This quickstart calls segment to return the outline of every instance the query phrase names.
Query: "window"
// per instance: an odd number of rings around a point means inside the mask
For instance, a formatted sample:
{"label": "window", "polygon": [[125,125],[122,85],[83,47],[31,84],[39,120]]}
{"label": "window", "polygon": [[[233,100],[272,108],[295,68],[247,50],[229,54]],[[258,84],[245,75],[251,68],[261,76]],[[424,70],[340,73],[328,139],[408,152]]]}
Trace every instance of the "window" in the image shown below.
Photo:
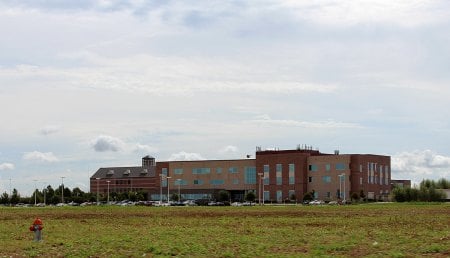
{"label": "window", "polygon": [[293,164],[289,164],[289,184],[291,185],[295,184],[295,165]]}
{"label": "window", "polygon": [[362,185],[362,181],[363,181],[362,177],[360,177],[360,185]]}
{"label": "window", "polygon": [[174,174],[178,174],[177,175],[183,174],[183,169],[181,168],[178,168],[174,169]]}
{"label": "window", "polygon": [[174,181],[174,185],[178,186],[178,185],[182,186],[180,185],[186,186],[184,185],[188,185],[188,181],[183,179],[178,179]]}
{"label": "window", "polygon": [[245,184],[256,184],[256,167],[245,167],[244,170],[244,178]]}
{"label": "window", "polygon": [[238,168],[236,167],[231,167],[228,169],[229,173],[238,173]]}
{"label": "window", "polygon": [[308,177],[308,182],[313,182],[313,177]]}
{"label": "window", "polygon": [[238,183],[239,185],[239,179],[233,179],[233,184],[237,185]]}
{"label": "window", "polygon": [[294,173],[295,171],[295,164],[291,164],[287,165],[289,166],[289,173]]}
{"label": "window", "polygon": [[326,192],[326,196],[327,198],[331,198],[331,192]]}
{"label": "window", "polygon": [[264,185],[269,185],[270,180],[269,179],[269,175],[270,169],[269,165],[265,165],[263,166],[264,178]]}
{"label": "window", "polygon": [[335,165],[335,169],[338,170],[345,170],[346,169],[346,165],[343,163],[338,163]]}
{"label": "window", "polygon": [[161,174],[162,174],[161,178],[162,182],[162,187],[167,187],[167,181],[166,177],[168,174],[168,169],[166,168],[162,168]]}
{"label": "window", "polygon": [[282,185],[282,177],[276,177],[276,184],[278,185]]}
{"label": "window", "polygon": [[266,201],[270,200],[270,191],[264,191],[263,197],[264,199],[264,201]]}
{"label": "window", "polygon": [[291,185],[295,184],[295,177],[289,177],[289,184]]}
{"label": "window", "polygon": [[331,165],[330,164],[326,164],[325,166],[325,170],[328,171],[332,170],[331,169]]}
{"label": "window", "polygon": [[330,183],[331,181],[331,176],[323,176],[322,179],[323,182],[326,183]]}
{"label": "window", "polygon": [[193,168],[192,171],[193,174],[209,174],[210,172],[210,168]]}
{"label": "window", "polygon": [[293,200],[296,199],[295,190],[289,190],[289,199]]}
{"label": "window", "polygon": [[364,165],[360,164],[359,169],[359,170],[362,174],[363,170],[363,166]]}
{"label": "window", "polygon": [[214,180],[210,180],[210,184],[213,185],[222,185],[224,184],[224,180],[222,179],[212,179]]}
{"label": "window", "polygon": [[276,172],[282,172],[282,164],[276,164]]}
{"label": "window", "polygon": [[309,164],[309,171],[310,171],[314,172],[318,170],[317,165],[315,165],[311,164],[310,166]]}
{"label": "window", "polygon": [[195,179],[193,183],[195,184],[193,185],[203,185],[203,180],[197,179]]}
{"label": "window", "polygon": [[277,202],[282,202],[282,191],[280,190],[279,189],[276,193]]}
{"label": "window", "polygon": [[216,172],[217,174],[221,174],[222,173],[222,169],[223,168],[220,167],[216,168]]}

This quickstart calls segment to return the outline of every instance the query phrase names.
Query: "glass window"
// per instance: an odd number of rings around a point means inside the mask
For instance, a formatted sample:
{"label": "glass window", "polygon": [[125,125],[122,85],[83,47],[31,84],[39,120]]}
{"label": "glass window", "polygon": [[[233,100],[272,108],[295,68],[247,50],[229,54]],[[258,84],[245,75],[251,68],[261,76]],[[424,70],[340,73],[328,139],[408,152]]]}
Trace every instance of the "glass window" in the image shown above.
{"label": "glass window", "polygon": [[289,199],[293,200],[296,199],[295,190],[289,190]]}
{"label": "glass window", "polygon": [[289,184],[291,185],[295,184],[295,177],[289,177]]}
{"label": "glass window", "polygon": [[362,180],[363,180],[361,176],[360,178],[360,185],[362,185]]}
{"label": "glass window", "polygon": [[346,164],[342,163],[338,163],[335,165],[335,169],[338,170],[345,170],[346,168]]}
{"label": "glass window", "polygon": [[294,173],[295,171],[295,164],[290,164],[288,165],[289,167],[289,171],[290,173]]}
{"label": "glass window", "polygon": [[282,185],[282,177],[276,177],[276,184],[278,185]]}
{"label": "glass window", "polygon": [[362,174],[363,170],[363,166],[364,165],[360,164],[359,169],[359,170]]}
{"label": "glass window", "polygon": [[331,176],[323,176],[322,179],[323,182],[326,183],[330,183],[331,181]]}
{"label": "glass window", "polygon": [[228,169],[229,173],[238,173],[238,168],[236,167],[231,167]]}
{"label": "glass window", "polygon": [[269,165],[264,165],[263,168],[263,172],[265,173],[269,173],[270,169]]}
{"label": "glass window", "polygon": [[203,180],[197,179],[196,179],[193,181],[194,185],[203,185]]}
{"label": "glass window", "polygon": [[264,191],[264,198],[263,196],[264,200],[265,201],[269,201],[270,199],[270,191]]}
{"label": "glass window", "polygon": [[269,175],[268,174],[266,175],[265,173],[263,181],[264,185],[269,185],[269,181],[270,183],[269,179]]}
{"label": "glass window", "polygon": [[310,171],[314,172],[318,170],[317,165],[312,164],[310,165],[309,166],[309,171]]}
{"label": "glass window", "polygon": [[325,170],[328,171],[332,170],[331,169],[331,165],[330,164],[326,164],[325,166]]}
{"label": "glass window", "polygon": [[221,174],[222,173],[222,169],[223,168],[220,167],[216,168],[216,172],[217,174]]}
{"label": "glass window", "polygon": [[188,185],[188,181],[183,179],[178,179],[174,181],[174,185],[178,186],[179,185]]}
{"label": "glass window", "polygon": [[313,182],[313,177],[308,177],[308,182]]}
{"label": "glass window", "polygon": [[174,174],[178,174],[177,175],[183,174],[183,169],[181,168],[178,168],[174,169]]}
{"label": "glass window", "polygon": [[326,192],[326,196],[327,198],[331,198],[331,192]]}
{"label": "glass window", "polygon": [[236,184],[234,185],[239,184],[239,179],[233,179],[233,184]]}
{"label": "glass window", "polygon": [[166,168],[162,168],[161,174],[164,176],[161,177],[162,183],[162,187],[167,187],[167,181],[166,177],[168,174],[168,169]]}
{"label": "glass window", "polygon": [[210,168],[193,168],[192,171],[193,174],[209,174],[210,172]]}
{"label": "glass window", "polygon": [[244,169],[245,171],[244,176],[245,184],[256,184],[256,167],[245,167]]}
{"label": "glass window", "polygon": [[276,164],[276,172],[282,172],[282,164]]}
{"label": "glass window", "polygon": [[282,202],[282,191],[280,190],[279,189],[276,193],[277,202]]}
{"label": "glass window", "polygon": [[224,180],[222,179],[212,179],[214,180],[210,180],[210,184],[213,185],[222,185],[224,184]]}

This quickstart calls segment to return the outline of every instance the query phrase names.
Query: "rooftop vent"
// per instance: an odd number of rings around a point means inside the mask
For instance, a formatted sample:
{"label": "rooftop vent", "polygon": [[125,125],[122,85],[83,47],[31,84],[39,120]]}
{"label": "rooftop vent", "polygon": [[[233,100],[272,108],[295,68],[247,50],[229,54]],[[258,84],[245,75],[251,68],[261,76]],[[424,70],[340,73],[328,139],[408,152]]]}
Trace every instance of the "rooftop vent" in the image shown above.
{"label": "rooftop vent", "polygon": [[148,173],[148,169],[144,168],[141,172],[141,174],[147,174]]}
{"label": "rooftop vent", "polygon": [[110,175],[114,175],[114,169],[113,171],[112,169],[108,171],[107,174],[107,175],[112,176]]}
{"label": "rooftop vent", "polygon": [[123,174],[125,175],[129,175],[131,173],[130,169],[126,169],[128,170],[125,170]]}

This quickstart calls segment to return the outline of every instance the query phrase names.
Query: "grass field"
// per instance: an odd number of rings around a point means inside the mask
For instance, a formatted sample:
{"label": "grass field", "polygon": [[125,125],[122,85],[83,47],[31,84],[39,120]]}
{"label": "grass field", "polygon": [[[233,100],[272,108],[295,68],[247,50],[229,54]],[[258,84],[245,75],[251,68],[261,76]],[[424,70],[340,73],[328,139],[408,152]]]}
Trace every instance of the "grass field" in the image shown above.
{"label": "grass field", "polygon": [[[450,257],[450,204],[365,204],[345,206],[296,206],[232,207],[122,207],[114,206],[86,207],[0,208],[0,257],[31,257],[35,256],[52,257],[157,257],[161,256],[216,257],[337,257],[417,257],[421,256]],[[33,234],[28,228],[36,216],[42,218],[44,225],[44,242],[32,242]]]}

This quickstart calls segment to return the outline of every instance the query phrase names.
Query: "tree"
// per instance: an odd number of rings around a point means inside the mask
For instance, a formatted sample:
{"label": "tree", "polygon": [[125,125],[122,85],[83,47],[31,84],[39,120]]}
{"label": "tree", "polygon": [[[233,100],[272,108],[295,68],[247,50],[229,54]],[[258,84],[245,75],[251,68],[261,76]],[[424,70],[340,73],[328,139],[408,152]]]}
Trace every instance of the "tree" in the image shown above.
{"label": "tree", "polygon": [[352,200],[356,201],[360,201],[359,200],[360,197],[358,193],[354,192],[353,192],[351,196],[351,200],[354,201]]}
{"label": "tree", "polygon": [[313,198],[311,194],[312,193],[306,193],[303,197],[303,201],[309,201],[313,200]]}
{"label": "tree", "polygon": [[0,199],[0,203],[2,204],[6,204],[9,203],[9,196],[7,192],[5,192],[1,195]]}
{"label": "tree", "polygon": [[218,199],[220,202],[229,201],[230,197],[230,195],[228,191],[224,190],[220,190],[218,194]]}
{"label": "tree", "polygon": [[361,199],[365,200],[365,196],[366,197],[363,190],[361,188],[359,195]]}
{"label": "tree", "polygon": [[177,193],[173,193],[170,198],[172,200],[178,202],[179,201],[179,197]]}
{"label": "tree", "polygon": [[17,189],[14,188],[12,192],[11,201],[10,199],[11,204],[16,204],[20,202],[20,195],[17,190]]}
{"label": "tree", "polygon": [[250,202],[254,202],[256,198],[256,196],[254,192],[253,191],[249,191],[245,196],[245,200]]}

